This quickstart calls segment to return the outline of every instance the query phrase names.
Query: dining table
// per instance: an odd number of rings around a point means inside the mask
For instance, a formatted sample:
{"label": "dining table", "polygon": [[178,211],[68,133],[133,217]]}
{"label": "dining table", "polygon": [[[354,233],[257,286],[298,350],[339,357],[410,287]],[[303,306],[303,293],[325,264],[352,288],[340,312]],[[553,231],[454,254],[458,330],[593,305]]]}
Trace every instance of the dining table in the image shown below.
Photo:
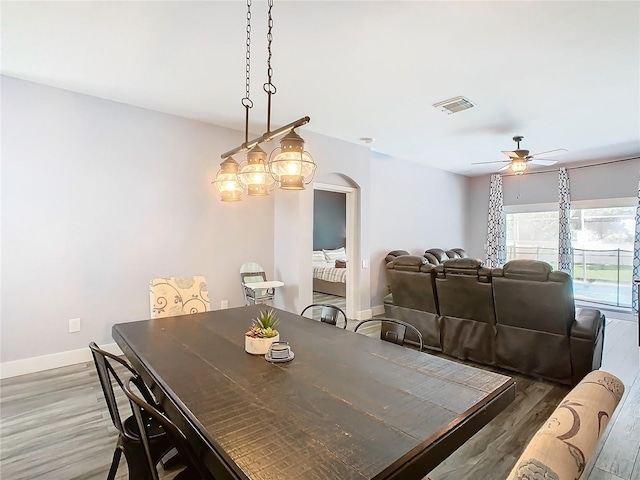
{"label": "dining table", "polygon": [[[193,451],[215,479],[288,480],[421,479],[515,400],[516,384],[510,377],[388,342],[264,305],[253,305],[209,312],[115,324],[112,329],[113,338],[129,361],[149,386],[169,418],[184,432]],[[264,356],[245,353],[244,338],[254,318],[268,307],[280,318],[277,327],[281,341],[287,341],[294,355],[291,361],[275,363],[267,361]]]}

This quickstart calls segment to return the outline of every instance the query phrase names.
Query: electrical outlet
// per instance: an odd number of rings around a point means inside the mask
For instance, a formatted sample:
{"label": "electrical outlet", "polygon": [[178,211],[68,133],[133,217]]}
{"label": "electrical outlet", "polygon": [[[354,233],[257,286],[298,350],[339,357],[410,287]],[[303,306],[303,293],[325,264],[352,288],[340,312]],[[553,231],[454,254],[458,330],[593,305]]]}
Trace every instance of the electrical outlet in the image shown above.
{"label": "electrical outlet", "polygon": [[69,319],[69,333],[71,333],[80,332],[81,328],[81,319],[79,318]]}
{"label": "electrical outlet", "polygon": [[362,267],[363,269],[367,269],[368,267],[368,261],[366,260],[362,260]]}
{"label": "electrical outlet", "polygon": [[221,303],[220,308],[223,309],[227,309],[229,307],[228,302],[228,300],[222,300]]}

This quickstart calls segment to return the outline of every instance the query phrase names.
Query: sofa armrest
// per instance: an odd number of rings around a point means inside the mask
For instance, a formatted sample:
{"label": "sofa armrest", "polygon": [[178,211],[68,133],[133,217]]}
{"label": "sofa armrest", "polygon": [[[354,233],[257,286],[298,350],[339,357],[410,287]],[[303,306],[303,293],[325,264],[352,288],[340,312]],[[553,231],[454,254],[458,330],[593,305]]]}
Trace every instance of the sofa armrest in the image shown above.
{"label": "sofa armrest", "polygon": [[535,434],[525,449],[508,477],[508,480],[531,479],[543,479],[572,480],[580,478],[596,449],[598,441],[621,399],[624,389],[623,383],[616,377],[604,371],[595,371],[590,373],[567,395],[545,423]]}
{"label": "sofa armrest", "polygon": [[393,298],[392,293],[388,293],[390,294],[386,295],[383,301],[383,304],[392,305],[393,305]]}
{"label": "sofa armrest", "polygon": [[574,338],[579,338],[589,340],[593,340],[597,338],[599,332],[603,325],[604,316],[599,310],[591,309],[580,309],[577,314],[575,321],[572,326],[570,336]]}

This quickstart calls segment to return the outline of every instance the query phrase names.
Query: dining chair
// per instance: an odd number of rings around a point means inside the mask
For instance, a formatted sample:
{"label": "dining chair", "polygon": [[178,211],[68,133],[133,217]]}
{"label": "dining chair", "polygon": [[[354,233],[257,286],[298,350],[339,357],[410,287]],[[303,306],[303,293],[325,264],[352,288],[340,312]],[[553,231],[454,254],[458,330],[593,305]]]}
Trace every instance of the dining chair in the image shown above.
{"label": "dining chair", "polygon": [[246,305],[263,303],[274,298],[275,294],[275,288],[251,288],[250,284],[257,282],[266,282],[267,280],[266,274],[263,268],[258,263],[252,262],[247,262],[242,265],[240,271],[240,278]]}
{"label": "dining chair", "polygon": [[[124,452],[128,469],[128,478],[135,479],[147,479],[147,459],[144,446],[141,441],[140,431],[135,418],[131,415],[123,421],[118,408],[117,400],[113,385],[113,380],[123,389],[123,382],[116,372],[112,361],[121,366],[132,375],[132,382],[150,405],[155,402],[152,395],[137,372],[125,361],[114,355],[99,348],[95,342],[91,342],[89,346],[92,353],[98,376],[112,421],[119,434],[107,479],[113,480],[116,475],[121,456]],[[173,444],[160,423],[145,417],[149,436],[149,447],[153,461],[157,464],[168,453],[173,449]]]}
{"label": "dining chair", "polygon": [[300,315],[303,316],[308,309],[315,307],[322,307],[320,317],[320,321],[326,323],[336,326],[340,316],[341,314],[344,324],[342,328],[346,330],[347,324],[347,318],[345,313],[342,309],[337,306],[330,304],[311,304],[304,308]]}
{"label": "dining chair", "polygon": [[209,311],[210,305],[206,279],[204,276],[194,276],[190,277],[163,277],[150,280],[150,314],[152,318],[159,318],[190,314]]}
{"label": "dining chair", "polygon": [[[138,427],[138,431],[142,433],[141,438],[144,449],[146,470],[145,477],[154,480],[159,480],[152,444],[154,431],[148,427],[151,423],[146,418],[151,417],[153,422],[161,426],[175,446],[182,461],[186,468],[175,476],[174,480],[192,480],[213,479],[213,477],[207,470],[189,445],[185,435],[168,417],[163,414],[154,406],[138,396],[131,388],[131,384],[137,384],[134,376],[125,381],[123,391],[128,398]],[[129,478],[139,478],[130,476]]]}
{"label": "dining chair", "polygon": [[423,340],[422,335],[416,327],[406,322],[395,319],[381,317],[373,318],[372,319],[364,320],[357,324],[353,331],[356,332],[361,325],[371,322],[382,322],[380,337],[383,340],[399,345],[404,346],[406,330],[409,329],[415,333],[419,343],[419,351],[423,352]]}

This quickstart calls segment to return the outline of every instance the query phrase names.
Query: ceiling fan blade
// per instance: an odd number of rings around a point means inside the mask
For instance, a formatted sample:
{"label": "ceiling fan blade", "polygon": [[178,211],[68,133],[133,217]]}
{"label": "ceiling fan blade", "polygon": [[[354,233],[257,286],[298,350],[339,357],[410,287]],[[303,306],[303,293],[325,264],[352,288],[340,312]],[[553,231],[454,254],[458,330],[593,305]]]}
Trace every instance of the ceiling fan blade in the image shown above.
{"label": "ceiling fan blade", "polygon": [[511,163],[511,161],[509,160],[504,160],[502,161],[498,161],[480,162],[474,162],[470,164],[472,165],[491,164],[496,163]]}
{"label": "ceiling fan blade", "polygon": [[510,157],[511,158],[520,158],[515,151],[502,151],[502,153]]}
{"label": "ceiling fan blade", "polygon": [[511,166],[511,162],[509,162],[509,164],[504,166],[497,171],[501,171],[508,170]]}
{"label": "ceiling fan blade", "polygon": [[558,163],[557,161],[553,160],[539,159],[533,158],[527,163],[532,163],[532,164],[548,166]]}
{"label": "ceiling fan blade", "polygon": [[556,149],[548,151],[536,153],[530,156],[534,157],[541,156],[557,155],[559,154],[568,152],[568,150],[563,148],[559,148],[561,149]]}

